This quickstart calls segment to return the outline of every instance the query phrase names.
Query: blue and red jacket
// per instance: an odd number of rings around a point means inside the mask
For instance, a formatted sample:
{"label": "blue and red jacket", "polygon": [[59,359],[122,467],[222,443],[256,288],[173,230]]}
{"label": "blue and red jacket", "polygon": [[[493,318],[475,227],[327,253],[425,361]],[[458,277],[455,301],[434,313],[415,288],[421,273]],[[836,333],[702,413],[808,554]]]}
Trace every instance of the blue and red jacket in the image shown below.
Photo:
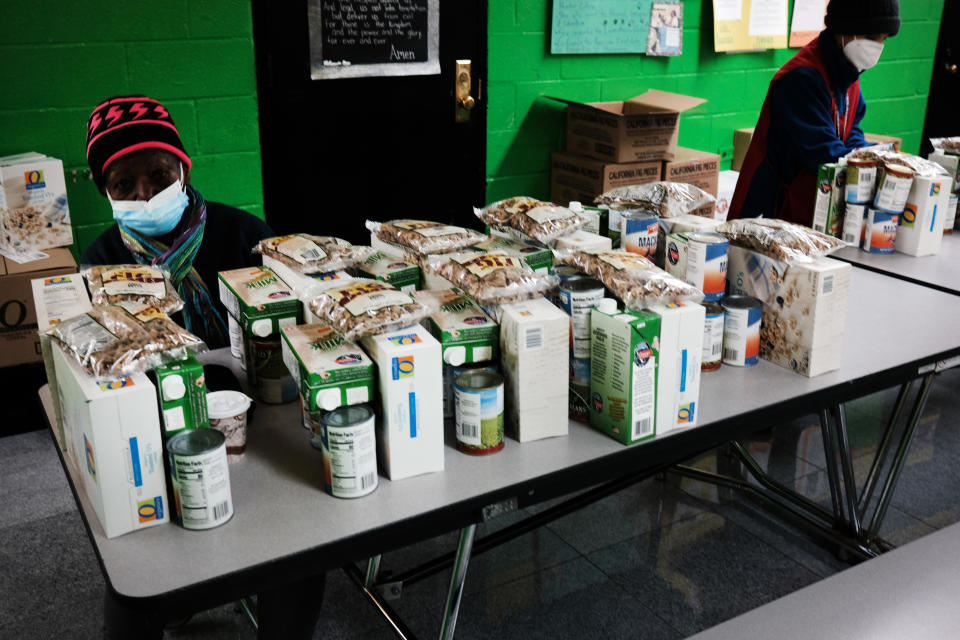
{"label": "blue and red jacket", "polygon": [[812,221],[819,164],[831,162],[866,143],[859,124],[865,113],[866,107],[859,85],[859,73],[837,46],[829,30],[824,30],[777,72],[772,80],[753,136],[742,166],[728,215],[729,219],[760,216],[784,219],[809,226]]}

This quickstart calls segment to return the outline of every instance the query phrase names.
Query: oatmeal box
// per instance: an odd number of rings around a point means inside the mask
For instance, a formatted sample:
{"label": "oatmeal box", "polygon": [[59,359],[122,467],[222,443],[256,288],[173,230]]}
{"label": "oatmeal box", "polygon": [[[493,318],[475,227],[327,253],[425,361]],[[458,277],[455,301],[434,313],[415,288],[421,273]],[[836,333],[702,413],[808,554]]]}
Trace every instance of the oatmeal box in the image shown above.
{"label": "oatmeal box", "polygon": [[825,257],[803,262],[797,261],[788,264],[742,247],[730,246],[728,256],[727,291],[728,295],[749,295],[764,301],[760,341],[760,356],[806,376],[814,376],[840,367],[850,281],[851,264]]}
{"label": "oatmeal box", "polygon": [[0,249],[17,252],[32,250],[40,250],[72,244],[73,239],[62,161],[32,152],[0,158]]}

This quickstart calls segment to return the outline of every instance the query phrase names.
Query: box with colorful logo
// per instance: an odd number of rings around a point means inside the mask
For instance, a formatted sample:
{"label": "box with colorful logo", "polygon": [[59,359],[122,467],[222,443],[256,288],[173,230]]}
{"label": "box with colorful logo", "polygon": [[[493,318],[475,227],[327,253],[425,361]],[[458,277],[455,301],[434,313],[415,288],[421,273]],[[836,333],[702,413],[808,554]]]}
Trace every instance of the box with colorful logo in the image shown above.
{"label": "box with colorful logo", "polygon": [[63,169],[61,160],[32,152],[0,158],[0,249],[16,252],[38,250],[73,244],[73,237]]}
{"label": "box with colorful logo", "polygon": [[696,426],[699,415],[698,407],[705,315],[705,308],[698,303],[653,304],[648,310],[660,317],[660,334],[659,347],[656,431],[661,435],[679,429]]}
{"label": "box with colorful logo", "polygon": [[97,380],[87,374],[72,357],[65,355],[60,346],[53,346],[53,356],[63,413],[64,431],[68,439],[69,462],[77,490],[87,496],[106,537],[110,538],[169,521],[170,506],[166,490],[163,449],[156,388],[145,374],[137,374],[118,380]]}
{"label": "box with colorful logo", "polygon": [[494,360],[499,357],[499,328],[496,322],[473,300],[458,288],[438,289],[415,292],[414,297],[426,305],[438,309],[425,320],[425,325],[434,337],[441,342],[442,349],[442,358],[445,363],[457,366],[468,363],[483,362]]}
{"label": "box with colorful logo", "polygon": [[471,247],[471,250],[487,253],[498,253],[522,259],[536,272],[547,273],[552,265],[553,254],[548,248],[531,239],[523,239],[509,238],[497,231],[498,235],[492,235],[489,239]]}
{"label": "box with colorful logo", "polygon": [[656,432],[657,377],[659,354],[660,317],[648,311],[617,311],[611,314],[594,309],[591,316],[591,356],[592,372],[590,384],[590,425],[625,444],[630,444],[653,437]]}
{"label": "box with colorful logo", "polygon": [[900,216],[896,232],[895,251],[910,255],[917,256],[935,255],[939,252],[950,205],[952,179],[948,176],[931,177],[915,176],[914,181],[903,212]]}
{"label": "box with colorful logo", "polygon": [[379,280],[389,283],[401,291],[409,292],[417,289],[420,281],[420,267],[379,250],[370,255],[365,261],[353,269],[361,277]]}
{"label": "box with colorful logo", "polygon": [[157,387],[160,412],[163,428],[163,435],[165,440],[185,430],[209,427],[207,400],[207,392],[203,367],[194,355],[190,355],[186,359],[156,367],[150,375]]}
{"label": "box with colorful logo", "polygon": [[852,265],[835,259],[824,257],[805,262],[798,261],[788,264],[742,247],[730,246],[727,277],[728,295],[750,295],[764,303],[760,337],[760,356],[806,376],[812,376],[839,368],[841,363],[842,343],[847,311]]}
{"label": "box with colorful logo", "polygon": [[220,300],[246,333],[259,337],[266,337],[278,333],[282,327],[298,324],[303,316],[301,303],[294,291],[269,268],[249,267],[219,272],[219,292]]}
{"label": "box with colorful logo", "polygon": [[442,471],[444,467],[444,425],[442,411],[442,365],[440,344],[423,326],[415,325],[404,329],[361,339],[361,344],[376,364],[379,392],[377,431],[377,456],[388,479],[396,480],[431,472]]}
{"label": "box with colorful logo", "polygon": [[282,328],[281,332],[283,361],[297,383],[306,411],[328,411],[347,405],[367,403],[373,400],[374,376],[373,363],[359,346],[346,340],[342,334],[324,324],[309,324]]}

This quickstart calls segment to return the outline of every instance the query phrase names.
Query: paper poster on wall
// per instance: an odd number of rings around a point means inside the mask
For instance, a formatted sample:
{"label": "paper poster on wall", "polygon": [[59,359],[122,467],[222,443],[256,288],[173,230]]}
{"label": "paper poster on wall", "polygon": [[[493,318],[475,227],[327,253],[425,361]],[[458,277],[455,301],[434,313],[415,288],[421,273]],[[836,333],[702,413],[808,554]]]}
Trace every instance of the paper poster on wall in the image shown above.
{"label": "paper poster on wall", "polygon": [[308,9],[311,78],[315,80],[366,77],[426,75],[440,74],[439,51],[439,0],[309,0]]}
{"label": "paper poster on wall", "polygon": [[646,53],[653,0],[553,0],[551,36],[551,54],[620,53]]}
{"label": "paper poster on wall", "polygon": [[793,12],[790,31],[789,46],[799,48],[803,47],[818,36],[819,32],[825,28],[824,21],[826,10],[827,0],[794,0]]}
{"label": "paper poster on wall", "polygon": [[714,18],[714,47],[716,52],[731,52],[783,48],[787,48],[788,24],[788,0],[713,0]]}
{"label": "paper poster on wall", "polygon": [[677,56],[682,55],[682,36],[683,6],[682,2],[654,2],[651,13],[649,34],[646,54],[652,56]]}

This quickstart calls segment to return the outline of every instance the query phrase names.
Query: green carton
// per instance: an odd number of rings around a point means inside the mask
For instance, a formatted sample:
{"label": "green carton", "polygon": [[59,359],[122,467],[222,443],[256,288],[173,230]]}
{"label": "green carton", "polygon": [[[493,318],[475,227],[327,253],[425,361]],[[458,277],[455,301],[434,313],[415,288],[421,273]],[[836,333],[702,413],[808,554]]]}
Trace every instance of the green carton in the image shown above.
{"label": "green carton", "polygon": [[553,254],[548,248],[532,240],[517,240],[495,235],[472,247],[473,250],[489,253],[499,253],[518,258],[522,258],[533,271],[547,273],[552,266]]}
{"label": "green carton", "polygon": [[660,317],[653,313],[644,311],[619,311],[609,314],[593,309],[591,317],[591,372],[590,425],[625,444],[631,444],[654,436],[659,350]]}
{"label": "green carton", "polygon": [[259,337],[265,337],[279,333],[282,327],[296,324],[302,321],[302,306],[297,296],[289,286],[269,269],[257,266],[218,272],[220,300],[246,333]]}
{"label": "green carton", "polygon": [[164,438],[169,438],[176,434],[186,430],[209,427],[209,423],[205,381],[203,365],[191,354],[186,359],[157,367],[153,371],[153,376],[157,389]]}
{"label": "green carton", "polygon": [[283,361],[296,382],[304,402],[304,411],[330,411],[341,406],[371,402],[374,397],[374,366],[372,361],[359,346],[346,340],[343,335],[330,327],[322,324],[286,326],[281,332]]}
{"label": "green carton", "polygon": [[456,366],[472,363],[492,361],[499,358],[499,326],[476,302],[458,288],[419,291],[414,294],[417,300],[438,309],[427,318],[427,329],[441,343],[443,362]]}
{"label": "green carton", "polygon": [[417,289],[420,281],[420,269],[417,265],[404,261],[381,250],[373,253],[361,264],[353,269],[361,276],[387,282],[402,291],[413,291]]}

